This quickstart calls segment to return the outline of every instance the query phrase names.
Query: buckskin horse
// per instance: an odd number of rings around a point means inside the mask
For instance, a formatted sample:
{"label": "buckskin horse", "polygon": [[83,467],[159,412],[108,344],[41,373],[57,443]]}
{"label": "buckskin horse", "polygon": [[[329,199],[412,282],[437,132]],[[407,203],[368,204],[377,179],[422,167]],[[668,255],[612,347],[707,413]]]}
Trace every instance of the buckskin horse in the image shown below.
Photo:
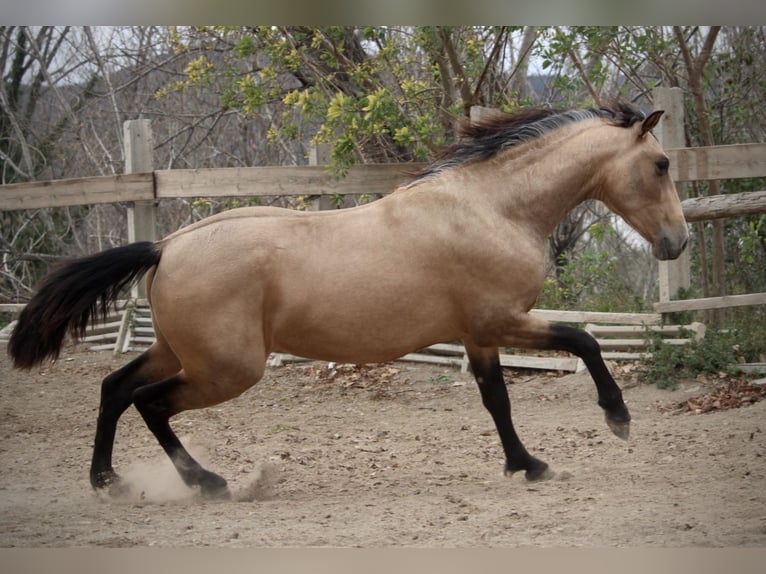
{"label": "buckskin horse", "polygon": [[210,497],[229,496],[226,479],[202,467],[184,448],[168,422],[181,411],[207,407],[238,396],[262,378],[269,353],[284,352],[308,358],[347,363],[385,362],[437,342],[462,340],[486,410],[494,420],[506,457],[505,472],[524,471],[528,481],[551,477],[547,464],[528,453],[514,429],[508,395],[498,357],[499,346],[563,350],[582,358],[592,377],[609,427],[622,439],[629,435],[630,416],[620,389],[604,364],[597,341],[582,330],[548,322],[529,314],[543,285],[545,239],[570,209],[587,199],[600,200],[651,244],[655,256],[662,260],[676,258],[684,249],[689,235],[665,154],[651,133],[663,111],[646,115],[625,102],[596,109],[571,110],[535,109],[461,125],[458,140],[411,181],[376,202],[348,209],[308,213],[268,207],[237,208],[203,219],[156,242],[138,242],[67,262],[50,271],[21,315],[7,347],[16,368],[28,369],[58,356],[67,333],[82,337],[91,318],[115,302],[122,290],[145,274],[156,340],[148,350],[103,380],[90,477],[96,490],[120,484],[111,460],[118,418],[134,404],[185,482]]}

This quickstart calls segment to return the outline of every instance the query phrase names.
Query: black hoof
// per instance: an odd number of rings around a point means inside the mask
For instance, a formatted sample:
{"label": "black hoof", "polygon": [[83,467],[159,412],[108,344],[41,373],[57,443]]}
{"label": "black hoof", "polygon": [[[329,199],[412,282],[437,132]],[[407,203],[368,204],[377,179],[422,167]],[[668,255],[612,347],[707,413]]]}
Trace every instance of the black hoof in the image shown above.
{"label": "black hoof", "polygon": [[605,419],[608,426],[616,436],[624,440],[628,440],[630,432],[630,422],[631,418],[627,408],[624,404],[612,409],[605,409]]}
{"label": "black hoof", "polygon": [[547,480],[551,479],[555,476],[555,472],[550,469],[547,463],[533,457],[530,457],[528,461],[526,461],[523,468],[513,468],[507,464],[505,474],[509,476],[520,470],[525,470],[525,476],[526,480],[531,482]]}
{"label": "black hoof", "polygon": [[206,472],[203,478],[199,481],[200,489],[202,496],[207,499],[213,499],[224,500],[232,498],[227,485],[227,481],[222,477],[212,472]]}
{"label": "black hoof", "polygon": [[112,470],[110,470],[91,475],[91,482],[92,486],[97,493],[102,493],[113,499],[117,499],[122,498],[130,494],[131,490],[130,486],[122,480],[120,476]]}
{"label": "black hoof", "polygon": [[608,413],[605,418],[606,422],[608,426],[616,436],[622,439],[627,441],[629,439],[630,431],[630,421],[616,421],[610,418]]}
{"label": "black hoof", "polygon": [[533,463],[531,467],[526,470],[525,477],[530,482],[547,480],[551,479],[555,476],[555,472],[551,470],[548,464],[542,461],[532,458]]}
{"label": "black hoof", "polygon": [[92,472],[90,476],[90,480],[92,487],[96,490],[101,490],[110,488],[121,483],[121,478],[112,468],[106,471]]}

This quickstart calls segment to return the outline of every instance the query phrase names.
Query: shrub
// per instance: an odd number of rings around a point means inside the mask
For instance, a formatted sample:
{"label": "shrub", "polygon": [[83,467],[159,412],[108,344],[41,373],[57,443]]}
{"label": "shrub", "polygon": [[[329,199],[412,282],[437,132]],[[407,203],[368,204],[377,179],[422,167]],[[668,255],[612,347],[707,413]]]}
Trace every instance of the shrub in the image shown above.
{"label": "shrub", "polygon": [[[678,378],[694,378],[701,374],[733,374],[735,370],[733,366],[736,362],[736,347],[732,333],[727,331],[714,330],[708,332],[703,340],[697,341],[692,340],[684,345],[671,345],[663,342],[659,335],[648,331],[647,337],[652,355],[646,362],[645,376],[647,381],[661,388],[672,390],[676,388]],[[682,333],[682,338],[689,335]]]}

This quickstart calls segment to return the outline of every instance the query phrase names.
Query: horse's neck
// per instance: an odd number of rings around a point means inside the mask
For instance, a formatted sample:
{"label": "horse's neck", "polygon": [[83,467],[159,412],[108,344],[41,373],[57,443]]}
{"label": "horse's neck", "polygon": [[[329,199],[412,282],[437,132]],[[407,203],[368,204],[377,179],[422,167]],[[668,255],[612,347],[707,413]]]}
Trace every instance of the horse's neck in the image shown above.
{"label": "horse's neck", "polygon": [[541,236],[547,237],[561,220],[573,209],[585,200],[597,198],[598,184],[598,174],[613,151],[608,145],[593,146],[590,139],[588,147],[584,147],[582,138],[575,136],[554,141],[544,148],[545,156],[541,156],[541,149],[520,150],[505,157],[501,155],[491,161],[496,165],[487,164],[485,172],[488,179],[483,189],[491,190],[496,209],[517,222],[523,221],[534,228]]}

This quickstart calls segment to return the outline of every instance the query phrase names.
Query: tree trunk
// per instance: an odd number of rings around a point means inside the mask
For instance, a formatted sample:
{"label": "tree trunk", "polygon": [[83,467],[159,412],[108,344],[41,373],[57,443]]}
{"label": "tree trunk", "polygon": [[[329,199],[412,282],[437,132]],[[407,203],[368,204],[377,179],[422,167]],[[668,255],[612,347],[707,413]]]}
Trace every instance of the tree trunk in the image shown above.
{"label": "tree trunk", "polygon": [[513,71],[509,87],[509,92],[516,102],[521,102],[527,97],[527,89],[528,67],[532,47],[538,36],[538,27],[534,26],[527,26],[524,30],[521,43],[518,54],[518,61]]}
{"label": "tree trunk", "polygon": [[[695,57],[692,56],[687,40],[680,26],[674,26],[674,34],[679,44],[688,76],[689,86],[693,99],[696,119],[700,135],[700,145],[705,146],[711,146],[715,144],[705,99],[703,80],[705,66],[710,57],[721,26],[710,27],[699,54]],[[722,220],[714,220],[712,224],[713,232],[712,242],[713,278],[712,292],[714,296],[721,296],[725,295],[724,278],[724,229]],[[720,195],[720,188],[717,181],[711,180],[709,184],[708,196]]]}

